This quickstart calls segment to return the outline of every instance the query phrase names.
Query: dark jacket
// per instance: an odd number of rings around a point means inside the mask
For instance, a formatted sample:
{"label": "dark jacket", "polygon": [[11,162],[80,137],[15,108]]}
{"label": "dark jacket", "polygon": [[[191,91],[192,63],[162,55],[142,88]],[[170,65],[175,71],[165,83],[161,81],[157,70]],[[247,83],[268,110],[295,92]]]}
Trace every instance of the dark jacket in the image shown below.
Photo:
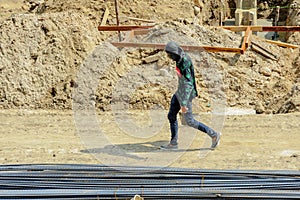
{"label": "dark jacket", "polygon": [[166,46],[165,51],[172,54],[177,55],[174,59],[176,62],[176,70],[178,74],[178,88],[175,94],[181,106],[186,106],[189,101],[193,101],[191,100],[198,95],[196,87],[196,83],[195,79],[194,68],[192,61],[189,55],[185,53],[181,47],[174,42],[170,41]]}

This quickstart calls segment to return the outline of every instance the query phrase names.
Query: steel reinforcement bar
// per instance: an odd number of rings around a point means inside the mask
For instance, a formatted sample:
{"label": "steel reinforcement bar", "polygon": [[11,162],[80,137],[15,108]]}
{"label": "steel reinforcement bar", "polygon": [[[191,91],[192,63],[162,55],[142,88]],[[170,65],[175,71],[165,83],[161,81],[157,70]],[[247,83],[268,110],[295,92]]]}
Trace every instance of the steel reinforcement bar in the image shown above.
{"label": "steel reinforcement bar", "polygon": [[0,166],[0,199],[129,199],[133,197],[137,194],[147,199],[300,199],[300,171],[280,171],[212,170],[148,167],[109,166],[97,165],[46,165],[6,165]]}

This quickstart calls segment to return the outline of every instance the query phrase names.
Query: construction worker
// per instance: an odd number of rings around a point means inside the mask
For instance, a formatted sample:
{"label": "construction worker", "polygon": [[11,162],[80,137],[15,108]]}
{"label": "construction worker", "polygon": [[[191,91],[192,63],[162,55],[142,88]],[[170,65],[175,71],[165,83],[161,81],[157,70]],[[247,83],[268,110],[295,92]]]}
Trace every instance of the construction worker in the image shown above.
{"label": "construction worker", "polygon": [[217,132],[200,122],[195,120],[193,116],[192,109],[192,100],[198,95],[197,91],[193,64],[190,57],[183,50],[177,43],[171,41],[166,44],[165,50],[169,58],[176,62],[176,70],[178,77],[178,88],[175,94],[171,97],[170,108],[168,114],[168,119],[170,124],[171,138],[170,142],[166,145],[162,146],[163,149],[178,149],[178,126],[177,115],[181,109],[182,114],[187,125],[199,130],[205,133],[212,138],[211,150],[212,149],[216,148],[219,143],[221,134]]}

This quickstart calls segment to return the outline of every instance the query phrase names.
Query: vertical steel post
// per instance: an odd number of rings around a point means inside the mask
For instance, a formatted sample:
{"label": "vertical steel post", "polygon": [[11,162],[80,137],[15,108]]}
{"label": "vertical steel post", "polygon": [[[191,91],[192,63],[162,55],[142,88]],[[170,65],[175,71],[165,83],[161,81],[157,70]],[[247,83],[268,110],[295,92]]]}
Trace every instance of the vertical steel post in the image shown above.
{"label": "vertical steel post", "polygon": [[[276,13],[274,23],[275,26],[278,26],[279,19],[280,15],[279,17],[280,13],[280,6],[276,6]],[[279,36],[278,32],[275,32],[273,38],[273,40],[277,40],[279,37]]]}
{"label": "vertical steel post", "polygon": [[[118,15],[119,11],[118,4],[117,0],[115,0],[115,8],[116,16],[117,26],[119,26],[119,13]],[[119,39],[120,43],[121,41],[121,35],[120,31],[118,31]]]}

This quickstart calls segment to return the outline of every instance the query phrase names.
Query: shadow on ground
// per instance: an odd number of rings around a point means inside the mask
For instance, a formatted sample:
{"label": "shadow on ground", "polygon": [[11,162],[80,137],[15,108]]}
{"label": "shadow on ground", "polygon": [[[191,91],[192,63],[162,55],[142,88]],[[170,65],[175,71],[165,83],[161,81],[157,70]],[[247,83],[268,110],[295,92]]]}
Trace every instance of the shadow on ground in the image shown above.
{"label": "shadow on ground", "polygon": [[176,153],[180,152],[201,151],[206,151],[211,149],[209,148],[195,148],[191,149],[185,148],[172,149],[172,150],[161,149],[160,147],[168,143],[169,142],[164,140],[160,140],[158,141],[151,142],[135,143],[125,144],[109,145],[105,146],[102,148],[96,148],[81,150],[82,153],[97,154],[106,154],[115,156],[119,156],[131,158],[136,159],[144,159],[144,158],[134,154],[138,153],[153,153],[172,152]]}

